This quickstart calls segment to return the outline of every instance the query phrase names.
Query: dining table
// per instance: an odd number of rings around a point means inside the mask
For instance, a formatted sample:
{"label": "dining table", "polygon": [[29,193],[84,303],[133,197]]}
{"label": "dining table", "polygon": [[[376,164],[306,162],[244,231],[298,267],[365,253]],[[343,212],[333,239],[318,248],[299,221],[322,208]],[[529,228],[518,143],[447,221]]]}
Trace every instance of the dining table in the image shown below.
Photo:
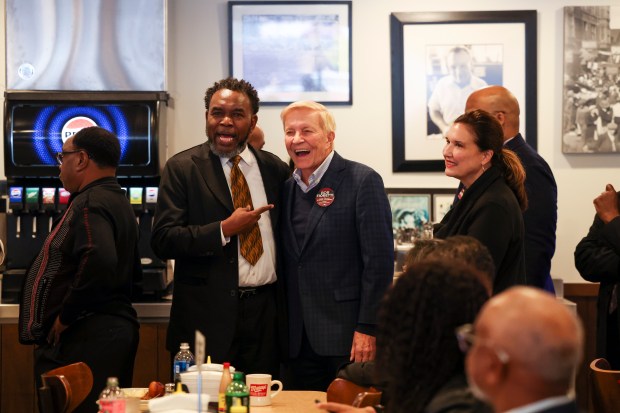
{"label": "dining table", "polygon": [[250,413],[320,413],[321,411],[316,406],[316,401],[325,402],[326,400],[326,393],[319,391],[292,391],[282,390],[276,397],[272,398],[272,404],[269,406],[250,406]]}
{"label": "dining table", "polygon": [[[268,406],[250,406],[250,413],[318,413],[323,412],[316,407],[317,401],[326,402],[326,392],[318,391],[291,391],[283,390],[276,396],[272,398],[272,404]],[[148,403],[141,404],[140,412],[148,412]],[[209,412],[213,411],[210,406]]]}

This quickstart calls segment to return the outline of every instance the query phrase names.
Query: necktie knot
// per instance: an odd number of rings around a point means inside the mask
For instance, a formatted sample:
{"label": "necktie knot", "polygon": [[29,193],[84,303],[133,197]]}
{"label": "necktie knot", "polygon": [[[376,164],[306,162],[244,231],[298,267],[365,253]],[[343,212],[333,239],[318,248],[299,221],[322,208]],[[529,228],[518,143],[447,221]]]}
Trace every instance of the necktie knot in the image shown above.
{"label": "necktie knot", "polygon": [[241,156],[239,155],[235,155],[235,156],[231,158],[233,168],[238,166],[239,163],[241,159]]}

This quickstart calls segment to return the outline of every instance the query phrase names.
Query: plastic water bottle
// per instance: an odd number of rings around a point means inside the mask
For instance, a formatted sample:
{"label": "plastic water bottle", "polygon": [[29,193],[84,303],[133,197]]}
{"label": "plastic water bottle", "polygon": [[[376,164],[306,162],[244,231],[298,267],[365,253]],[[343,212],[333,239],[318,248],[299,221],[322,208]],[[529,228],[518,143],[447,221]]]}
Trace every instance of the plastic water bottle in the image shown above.
{"label": "plastic water bottle", "polygon": [[107,387],[101,392],[98,403],[99,405],[99,413],[125,413],[126,409],[126,400],[123,390],[119,387],[118,378],[116,377],[109,377],[107,380]]}
{"label": "plastic water bottle", "polygon": [[194,356],[189,349],[189,343],[181,343],[180,347],[180,351],[176,355],[173,364],[173,375],[175,382],[180,380],[180,373],[186,371],[190,366],[194,364]]}

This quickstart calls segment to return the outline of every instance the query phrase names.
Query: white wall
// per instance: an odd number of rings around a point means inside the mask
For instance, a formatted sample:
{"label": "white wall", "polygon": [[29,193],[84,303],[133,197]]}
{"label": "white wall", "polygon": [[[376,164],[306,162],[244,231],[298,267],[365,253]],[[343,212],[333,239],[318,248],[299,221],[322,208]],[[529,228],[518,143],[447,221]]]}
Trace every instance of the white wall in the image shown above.
{"label": "white wall", "polygon": [[[562,155],[560,141],[562,98],[563,6],[610,5],[618,0],[599,1],[583,0],[572,2],[564,0],[475,0],[468,2],[449,0],[438,2],[414,0],[353,0],[353,106],[332,107],[338,124],[336,147],[343,156],[369,165],[381,174],[387,187],[456,187],[457,182],[438,173],[392,173],[392,153],[389,18],[391,12],[444,11],[467,11],[533,9],[538,10],[538,150],[550,165],[555,175],[559,190],[557,247],[552,267],[552,275],[573,282],[582,281],[572,264],[574,247],[588,229],[594,214],[592,199],[602,191],[608,181],[620,189],[620,181],[616,175],[619,158],[615,156],[575,155]],[[228,75],[227,0],[168,0],[168,90],[173,99],[168,115],[168,153],[172,154],[204,141],[204,90],[214,82]],[[263,107],[259,113],[259,122],[265,131],[267,143],[265,148],[286,159],[279,116],[280,107]],[[0,72],[4,89],[4,41],[1,41]]]}
{"label": "white wall", "polygon": [[[387,187],[456,187],[456,182],[440,173],[393,173],[391,162],[392,153],[389,18],[391,12],[424,11],[467,11],[533,9],[538,10],[538,150],[551,166],[559,187],[557,247],[552,266],[552,275],[574,283],[582,280],[574,268],[573,254],[575,246],[586,233],[594,215],[592,201],[609,181],[619,188],[618,167],[620,159],[616,156],[594,155],[564,155],[561,151],[561,128],[563,53],[563,6],[612,5],[616,0],[603,1],[581,0],[574,2],[563,0],[476,0],[468,2],[449,0],[434,2],[414,0],[353,0],[353,106],[331,108],[338,123],[336,146],[341,155],[369,165],[381,174]],[[171,116],[169,153],[174,153],[204,140],[204,110],[202,98],[205,89],[215,81],[228,75],[227,2],[223,0],[169,0],[169,91],[175,100]],[[266,133],[267,143],[265,148],[287,159],[283,143],[278,107],[263,107],[259,113],[259,121]]]}

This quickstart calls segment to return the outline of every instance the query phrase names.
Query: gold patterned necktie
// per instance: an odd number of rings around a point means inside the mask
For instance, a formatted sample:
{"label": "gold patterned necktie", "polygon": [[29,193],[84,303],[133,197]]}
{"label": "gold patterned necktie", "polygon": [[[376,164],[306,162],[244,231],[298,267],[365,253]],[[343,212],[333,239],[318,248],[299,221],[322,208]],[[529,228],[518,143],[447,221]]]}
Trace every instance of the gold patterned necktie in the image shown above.
{"label": "gold patterned necktie", "polygon": [[[232,196],[235,209],[240,208],[245,208],[249,205],[253,209],[252,201],[248,185],[246,180],[238,165],[241,159],[240,155],[237,155],[231,159],[233,164],[230,175]],[[254,267],[263,253],[262,239],[258,223],[255,223],[249,230],[243,233],[239,234],[241,255]]]}

